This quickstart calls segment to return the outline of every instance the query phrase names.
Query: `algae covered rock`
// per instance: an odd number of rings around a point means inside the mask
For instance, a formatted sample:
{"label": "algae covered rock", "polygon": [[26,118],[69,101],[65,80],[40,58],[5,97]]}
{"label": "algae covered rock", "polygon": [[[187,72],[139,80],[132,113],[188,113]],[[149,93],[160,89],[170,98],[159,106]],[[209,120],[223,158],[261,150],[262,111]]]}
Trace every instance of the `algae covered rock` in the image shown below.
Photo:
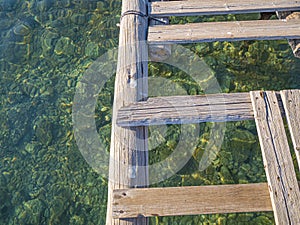
{"label": "algae covered rock", "polygon": [[93,59],[97,59],[95,58],[99,57],[99,48],[98,44],[94,43],[96,42],[91,42],[89,43],[88,43],[85,49],[85,55],[92,58]]}
{"label": "algae covered rock", "polygon": [[51,143],[53,135],[52,134],[52,130],[53,128],[52,123],[49,118],[45,117],[42,117],[38,118],[34,125],[34,127],[35,135],[38,141],[45,145],[49,145]]}
{"label": "algae covered rock", "polygon": [[4,11],[9,12],[15,10],[19,3],[19,0],[1,0],[0,3],[0,8]]}
{"label": "algae covered rock", "polygon": [[1,133],[2,133],[0,141],[1,147],[5,149],[16,145],[22,140],[26,137],[27,138],[31,137],[30,136],[30,128],[31,118],[28,116],[31,114],[30,107],[24,103],[25,104],[19,104],[14,106],[5,113],[3,112],[4,117],[1,116],[0,120]]}

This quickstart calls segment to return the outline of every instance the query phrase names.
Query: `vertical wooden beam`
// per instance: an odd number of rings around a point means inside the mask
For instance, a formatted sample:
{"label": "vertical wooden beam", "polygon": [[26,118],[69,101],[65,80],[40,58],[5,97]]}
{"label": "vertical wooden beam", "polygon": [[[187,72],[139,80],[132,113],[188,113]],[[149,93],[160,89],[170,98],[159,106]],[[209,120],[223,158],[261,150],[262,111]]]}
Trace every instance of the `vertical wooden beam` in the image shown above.
{"label": "vertical wooden beam", "polygon": [[146,187],[148,184],[148,176],[147,165],[148,161],[147,134],[147,129],[143,127],[124,128],[116,126],[116,116],[118,111],[121,107],[133,102],[145,99],[148,94],[147,84],[148,70],[148,48],[146,45],[146,36],[148,24],[147,12],[146,10],[147,0],[123,0],[122,5],[122,18],[120,24],[120,29],[119,46],[117,71],[115,83],[111,138],[108,193],[108,199],[106,225],[144,225],[148,224],[148,219],[144,217],[133,219],[113,219],[112,214],[112,208],[113,202],[112,200],[113,190],[118,189],[137,187]]}
{"label": "vertical wooden beam", "polygon": [[280,92],[285,111],[286,116],[292,141],[293,143],[294,149],[298,163],[298,165],[300,170],[300,90],[284,90]]}
{"label": "vertical wooden beam", "polygon": [[300,224],[300,194],[295,172],[285,131],[277,98],[275,92],[271,91],[255,91],[250,93],[251,98],[254,111],[254,115],[261,147],[266,174],[268,182],[270,195],[276,223],[278,225],[283,225],[281,224],[289,225]]}

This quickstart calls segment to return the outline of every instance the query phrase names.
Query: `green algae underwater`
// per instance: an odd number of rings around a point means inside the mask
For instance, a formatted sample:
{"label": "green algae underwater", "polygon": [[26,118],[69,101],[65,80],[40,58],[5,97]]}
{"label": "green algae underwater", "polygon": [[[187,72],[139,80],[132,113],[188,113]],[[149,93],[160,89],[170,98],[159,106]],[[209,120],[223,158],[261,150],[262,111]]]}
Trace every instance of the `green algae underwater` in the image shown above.
{"label": "green algae underwater", "polygon": [[[121,5],[121,1],[69,0],[56,1],[52,0],[0,0],[0,93],[0,127],[0,224],[15,225],[61,224],[82,225],[105,224],[107,196],[107,179],[94,171],[84,159],[79,150],[74,138],[72,118],[72,107],[76,86],[79,80],[96,59],[111,49],[118,46],[118,36]],[[278,41],[259,41],[219,42],[183,45],[206,62],[213,71],[223,92],[246,92],[252,90],[276,90],[292,88],[300,88],[300,61],[294,57],[285,39]],[[214,152],[211,165],[201,172],[198,167],[206,146],[210,144],[209,131],[221,125],[219,123],[204,123],[199,125],[200,132],[193,155],[184,167],[170,178],[153,186],[157,187],[248,183],[266,182],[260,150],[254,121],[226,122],[226,133],[220,151]],[[268,225],[274,223],[273,213],[250,213],[164,217],[154,217],[149,220],[151,225],[171,225],[254,224]],[[150,164],[163,160],[174,151],[180,135],[180,125],[169,125],[163,128],[156,126],[149,128]],[[109,152],[114,81],[113,77],[106,82],[98,97],[95,113],[95,121],[100,140]],[[201,88],[188,74],[162,63],[150,62],[149,67],[149,76],[167,78],[190,95],[203,94]],[[252,19],[259,19],[258,14],[206,17],[183,17],[171,18],[171,23]]]}

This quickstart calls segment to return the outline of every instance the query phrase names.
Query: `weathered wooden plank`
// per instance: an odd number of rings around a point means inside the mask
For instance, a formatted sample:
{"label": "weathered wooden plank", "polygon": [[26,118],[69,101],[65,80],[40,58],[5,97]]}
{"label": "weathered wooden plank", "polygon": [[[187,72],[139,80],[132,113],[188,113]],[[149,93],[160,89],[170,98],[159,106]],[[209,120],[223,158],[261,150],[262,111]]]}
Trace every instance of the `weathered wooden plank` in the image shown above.
{"label": "weathered wooden plank", "polygon": [[188,96],[173,96],[150,98],[146,101],[133,103],[120,109],[118,113],[117,125],[126,127],[127,126],[145,126],[152,125],[175,124],[195,123],[206,122],[217,122],[234,121],[249,120],[253,119],[253,110],[249,93],[231,93],[229,94],[217,94]]}
{"label": "weathered wooden plank", "polygon": [[283,0],[279,1],[265,0],[256,0],[248,1],[231,0],[227,1],[223,0],[215,0],[211,1],[207,0],[200,1],[194,0],[189,0],[185,1],[181,1],[159,2],[150,2],[148,11],[149,15],[157,17],[170,16],[183,16],[206,15],[243,13],[265,12],[280,11],[295,11],[300,9],[299,1],[287,1]]}
{"label": "weathered wooden plank", "polygon": [[186,1],[181,1],[159,2],[150,2],[148,10],[149,15],[156,17],[173,16],[185,16],[206,15],[225,14],[248,13],[262,12],[283,11],[295,11],[300,10],[300,6],[298,1],[292,0],[291,1],[281,0],[274,1],[270,0],[253,0],[249,1],[231,0],[211,0],[213,1],[205,0],[188,0]]}
{"label": "weathered wooden plank", "polygon": [[294,148],[295,153],[297,158],[299,168],[300,170],[300,90],[284,90],[280,92],[285,111],[288,124]]}
{"label": "weathered wooden plank", "polygon": [[[116,114],[120,107],[133,102],[146,98],[148,93],[147,84],[147,72],[148,48],[145,43],[148,24],[148,19],[141,14],[146,14],[146,7],[147,1],[141,0],[124,0],[122,3],[122,18],[120,22],[120,28],[118,62],[115,85],[112,124],[109,173],[107,214],[106,221],[106,225],[148,225],[148,218],[138,218],[127,220],[112,219],[112,198],[113,190],[122,188],[137,187],[144,187],[148,185],[148,174],[147,167],[148,163],[147,140],[147,128],[143,127],[137,127],[130,129],[126,129],[116,126]],[[140,14],[134,13],[139,11]]]}
{"label": "weathered wooden plank", "polygon": [[278,101],[275,92],[269,91],[264,92],[260,91],[249,92],[250,94],[254,111],[254,115],[262,152],[269,188],[270,195],[275,218],[275,222],[279,225],[284,224],[300,224],[300,194],[295,172],[285,131],[283,122],[279,108]]}
{"label": "weathered wooden plank", "polygon": [[162,188],[128,189],[114,191],[113,212],[113,216],[116,218],[128,218],[142,216],[165,216],[186,215],[205,214],[224,213],[247,212],[272,211],[272,207],[268,190],[268,187],[266,183],[258,183],[254,184],[219,185],[203,186],[175,187]]}
{"label": "weathered wooden plank", "polygon": [[209,42],[218,41],[229,41],[252,40],[263,40],[288,39],[295,39],[300,38],[300,20],[256,20],[254,21],[243,21],[221,22],[192,23],[180,25],[150,26],[148,34],[148,42],[153,44],[154,43],[166,44],[179,43]]}

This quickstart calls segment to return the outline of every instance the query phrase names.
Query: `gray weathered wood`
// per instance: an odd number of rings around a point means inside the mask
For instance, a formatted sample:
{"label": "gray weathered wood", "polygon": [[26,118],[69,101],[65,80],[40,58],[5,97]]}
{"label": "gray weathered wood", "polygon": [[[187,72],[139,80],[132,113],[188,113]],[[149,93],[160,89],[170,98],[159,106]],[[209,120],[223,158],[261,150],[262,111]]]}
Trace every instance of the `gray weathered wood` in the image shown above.
{"label": "gray weathered wood", "polygon": [[300,10],[300,5],[298,1],[292,0],[288,1],[284,0],[279,0],[275,1],[271,0],[254,0],[248,1],[242,0],[188,0],[184,1],[157,2],[149,2],[149,15],[157,17],[170,16],[182,16],[205,15],[225,14],[246,13],[262,12],[283,11],[293,11]]}
{"label": "gray weathered wood", "polygon": [[[148,224],[148,218],[140,218],[125,220],[113,219],[112,214],[112,198],[113,190],[122,188],[137,187],[144,187],[148,185],[148,176],[147,165],[148,161],[147,142],[147,128],[141,127],[137,127],[130,129],[126,129],[116,126],[116,114],[120,107],[133,102],[143,99],[147,97],[147,71],[148,49],[145,43],[148,23],[148,19],[140,15],[130,13],[122,17],[120,24],[120,30],[117,73],[116,75],[114,97],[112,124],[109,173],[107,214],[106,225],[131,225],[136,224],[144,225]],[[146,1],[142,0],[124,0],[122,3],[122,14],[129,11],[137,11],[146,14]]]}
{"label": "gray weathered wood", "polygon": [[114,195],[113,214],[115,218],[126,218],[142,216],[165,216],[186,215],[205,214],[224,213],[247,212],[272,211],[272,207],[268,190],[268,187],[266,183],[257,183],[255,184],[218,185],[204,186],[174,187],[137,189],[132,189],[118,190],[114,191]]}
{"label": "gray weathered wood", "polygon": [[250,94],[254,111],[254,115],[262,152],[269,188],[270,195],[276,223],[277,225],[288,224],[300,224],[300,194],[299,189],[287,139],[281,114],[275,92],[269,91],[264,92],[260,91],[249,92]]}
{"label": "gray weathered wood", "polygon": [[295,153],[297,158],[299,168],[300,170],[300,90],[284,90],[280,92],[285,111],[288,124],[294,148]]}
{"label": "gray weathered wood", "polygon": [[295,39],[300,38],[300,20],[291,20],[287,21],[281,20],[256,20],[254,21],[243,21],[221,22],[192,23],[181,25],[175,25],[155,26],[149,27],[148,38],[148,43],[159,43],[163,44],[180,43],[209,42],[218,41],[229,41],[252,40],[263,40],[288,39]]}
{"label": "gray weathered wood", "polygon": [[196,123],[205,122],[217,122],[234,121],[249,120],[253,119],[253,111],[249,93],[232,93],[228,94],[217,94],[188,96],[173,96],[150,98],[146,101],[133,103],[120,109],[118,113],[117,124],[120,126],[146,126],[151,125],[174,124]]}

